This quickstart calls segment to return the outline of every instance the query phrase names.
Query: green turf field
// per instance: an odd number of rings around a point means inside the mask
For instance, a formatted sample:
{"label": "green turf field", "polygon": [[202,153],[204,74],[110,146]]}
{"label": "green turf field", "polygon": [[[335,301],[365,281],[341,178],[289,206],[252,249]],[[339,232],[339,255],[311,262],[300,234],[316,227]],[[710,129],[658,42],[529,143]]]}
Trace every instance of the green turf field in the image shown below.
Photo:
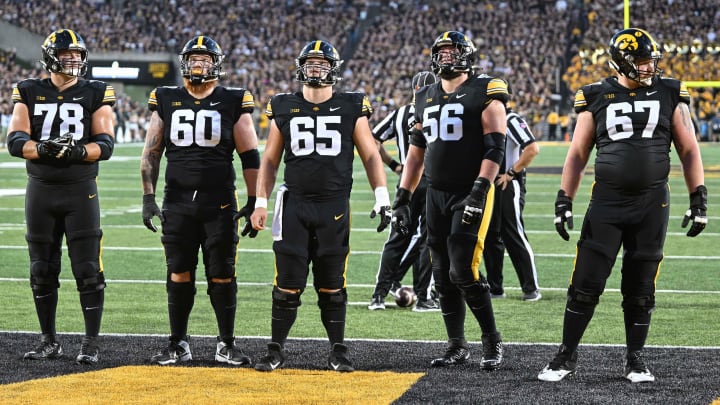
{"label": "green turf field", "polygon": [[[103,232],[103,261],[108,284],[102,332],[167,334],[164,258],[159,235],[144,228],[140,215],[142,193],[139,172],[141,145],[118,145],[111,161],[101,163],[99,182]],[[717,247],[720,178],[715,164],[720,161],[720,146],[702,145],[709,196],[709,226],[698,238],[687,238],[679,224],[689,201],[676,157],[673,153],[671,217],[664,259],[657,285],[657,306],[648,341],[648,345],[717,346],[716,320],[720,299],[720,252],[713,250]],[[559,169],[564,160],[567,144],[543,144],[529,175],[525,219],[529,237],[535,251],[543,300],[533,303],[523,303],[511,262],[506,259],[505,275],[508,298],[493,301],[499,328],[508,342],[559,342],[565,297],[580,224],[587,204],[591,175],[584,179],[574,205],[576,228],[568,243],[558,237],[552,224],[554,199],[559,183]],[[415,313],[409,310],[390,307],[385,311],[367,311],[375,279],[380,252],[387,235],[375,233],[376,221],[367,218],[374,201],[359,159],[356,159],[355,188],[352,197],[353,216],[348,277],[350,307],[348,311],[347,338],[427,340],[446,340],[440,313]],[[0,161],[0,331],[36,331],[38,327],[28,282],[28,259],[24,236],[24,189],[26,181],[24,163],[2,150]],[[255,239],[241,238],[237,269],[240,286],[236,332],[238,336],[268,336],[270,332],[270,283],[274,272],[269,231],[264,231]],[[619,264],[582,342],[618,344],[625,343],[619,293]],[[58,332],[81,332],[82,324],[77,295],[66,258],[64,257],[58,323]],[[291,332],[292,337],[324,337],[314,294],[311,287],[304,296],[297,323]],[[201,283],[190,323],[190,335],[216,335],[215,322],[205,290]],[[468,319],[467,335],[470,340],[479,341],[479,330],[473,319]],[[388,172],[390,188],[396,183],[397,176]],[[244,187],[241,183],[240,198],[244,202]],[[404,283],[412,284],[408,274]]]}

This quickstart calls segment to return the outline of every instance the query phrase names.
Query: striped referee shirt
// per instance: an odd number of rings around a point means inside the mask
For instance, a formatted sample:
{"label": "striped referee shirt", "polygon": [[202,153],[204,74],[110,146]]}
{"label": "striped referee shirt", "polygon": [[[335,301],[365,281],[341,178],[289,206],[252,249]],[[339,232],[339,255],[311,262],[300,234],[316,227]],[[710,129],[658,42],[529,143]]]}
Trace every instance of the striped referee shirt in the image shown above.
{"label": "striped referee shirt", "polygon": [[372,133],[374,138],[382,143],[392,138],[396,139],[399,161],[404,166],[406,159],[409,146],[409,133],[411,128],[414,124],[414,115],[415,109],[414,104],[406,104],[395,110],[389,114],[379,123],[373,128]]}
{"label": "striped referee shirt", "polygon": [[506,172],[517,162],[522,151],[526,146],[536,141],[534,136],[524,118],[510,110],[507,115],[507,123],[505,159],[504,163],[501,167],[502,174]]}

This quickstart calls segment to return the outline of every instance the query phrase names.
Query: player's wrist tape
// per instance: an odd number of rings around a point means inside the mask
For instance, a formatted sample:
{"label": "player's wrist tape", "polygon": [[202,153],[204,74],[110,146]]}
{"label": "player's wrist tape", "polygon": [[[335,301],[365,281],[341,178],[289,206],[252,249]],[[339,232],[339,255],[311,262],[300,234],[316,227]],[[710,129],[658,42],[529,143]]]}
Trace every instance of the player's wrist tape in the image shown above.
{"label": "player's wrist tape", "polygon": [[388,165],[389,167],[392,171],[396,171],[397,167],[401,164],[400,163],[393,159]]}
{"label": "player's wrist tape", "polygon": [[382,206],[390,206],[389,195],[389,193],[386,186],[381,186],[376,188],[375,189],[374,191],[376,204],[378,204]]}
{"label": "player's wrist tape", "polygon": [[257,197],[254,205],[255,209],[259,208],[263,208],[267,209],[268,203],[268,202],[267,198],[259,197]]}

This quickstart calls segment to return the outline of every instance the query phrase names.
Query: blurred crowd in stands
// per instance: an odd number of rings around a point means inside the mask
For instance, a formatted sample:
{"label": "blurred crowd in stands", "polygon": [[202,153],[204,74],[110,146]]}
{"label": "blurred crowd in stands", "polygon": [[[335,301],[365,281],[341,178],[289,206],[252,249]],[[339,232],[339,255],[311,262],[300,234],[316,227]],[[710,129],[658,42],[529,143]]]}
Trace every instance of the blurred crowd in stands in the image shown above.
{"label": "blurred crowd in stands", "polygon": [[[418,71],[429,69],[429,49],[436,36],[447,30],[459,30],[471,37],[478,49],[477,72],[503,77],[511,84],[514,95],[511,106],[526,116],[543,140],[563,140],[572,134],[573,122],[572,101],[575,89],[613,73],[607,65],[607,41],[623,24],[622,2],[611,0],[548,0],[467,2],[462,0],[268,0],[261,2],[241,0],[230,2],[215,0],[150,0],[142,2],[119,0],[3,0],[3,20],[43,36],[58,28],[71,28],[82,34],[92,54],[121,51],[132,53],[163,52],[177,54],[187,40],[196,34],[206,34],[217,40],[226,52],[224,85],[246,87],[256,96],[258,133],[262,136],[268,131],[263,108],[273,94],[299,89],[294,80],[294,59],[305,42],[318,38],[332,42],[345,60],[340,90],[367,92],[377,112],[371,117],[375,123],[396,107],[409,101],[410,78]],[[687,81],[718,80],[720,41],[715,30],[720,28],[720,4],[715,0],[645,0],[632,2],[630,25],[647,29],[664,48],[661,66],[667,75]],[[700,139],[720,141],[720,88],[692,88]],[[116,111],[125,141],[142,141],[147,115],[146,100],[133,100],[121,94]],[[1,105],[3,115],[10,112],[9,93],[14,80],[45,74],[29,61],[25,61],[26,69],[15,63],[13,50],[2,50]],[[713,122],[718,132],[713,135]]]}

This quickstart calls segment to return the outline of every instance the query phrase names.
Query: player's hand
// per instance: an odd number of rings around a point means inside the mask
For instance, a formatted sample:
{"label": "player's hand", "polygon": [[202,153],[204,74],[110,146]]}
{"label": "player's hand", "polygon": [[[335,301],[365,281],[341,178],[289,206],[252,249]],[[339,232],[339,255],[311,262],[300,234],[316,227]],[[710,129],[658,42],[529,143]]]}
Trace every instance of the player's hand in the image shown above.
{"label": "player's hand", "polygon": [[390,208],[389,195],[386,187],[381,186],[374,189],[375,197],[375,204],[370,214],[370,218],[373,219],[379,215],[380,217],[380,224],[378,225],[377,232],[382,232],[391,223],[391,212]]}
{"label": "player's hand", "polygon": [[461,201],[450,208],[453,211],[463,210],[462,223],[467,225],[476,224],[482,220],[484,209],[486,202],[487,194],[490,188],[490,181],[482,177],[477,177],[469,194]]}
{"label": "player's hand", "polygon": [[87,151],[84,145],[75,145],[71,146],[66,146],[59,152],[57,156],[59,159],[61,158],[69,162],[79,162],[84,161],[87,157]]}
{"label": "player's hand", "polygon": [[245,205],[234,215],[233,220],[237,221],[241,218],[245,218],[245,223],[241,232],[241,236],[249,236],[250,238],[254,238],[258,235],[258,230],[254,229],[252,225],[251,216],[255,208],[256,196],[249,196],[247,201]]}
{"label": "player's hand", "polygon": [[389,225],[391,221],[392,215],[391,207],[389,205],[385,206],[378,206],[376,205],[373,210],[370,214],[370,218],[373,219],[379,214],[380,218],[380,224],[378,225],[377,232],[382,232]]}
{"label": "player's hand", "polygon": [[566,241],[568,241],[570,237],[565,227],[566,222],[568,229],[573,229],[572,204],[572,200],[567,195],[564,190],[559,190],[555,202],[555,216],[554,223],[558,234]]}
{"label": "player's hand", "polygon": [[56,145],[51,142],[46,140],[47,141],[38,142],[36,145],[36,149],[38,156],[42,159],[56,159],[57,154],[63,149],[61,148],[56,148]]}
{"label": "player's hand", "polygon": [[707,190],[704,185],[700,185],[694,192],[690,193],[690,206],[682,220],[681,227],[685,228],[688,224],[692,222],[691,226],[686,235],[690,237],[694,237],[701,233],[706,226],[708,221],[707,214]]}
{"label": "player's hand", "polygon": [[410,200],[412,195],[410,191],[404,188],[398,188],[395,200],[392,207],[392,217],[391,222],[393,229],[401,235],[408,235],[410,230],[409,229],[411,222]]}
{"label": "player's hand", "polygon": [[143,194],[142,216],[144,225],[150,230],[157,233],[157,227],[153,224],[152,219],[155,215],[160,219],[161,223],[165,220],[163,215],[161,211],[155,201],[155,194]]}

